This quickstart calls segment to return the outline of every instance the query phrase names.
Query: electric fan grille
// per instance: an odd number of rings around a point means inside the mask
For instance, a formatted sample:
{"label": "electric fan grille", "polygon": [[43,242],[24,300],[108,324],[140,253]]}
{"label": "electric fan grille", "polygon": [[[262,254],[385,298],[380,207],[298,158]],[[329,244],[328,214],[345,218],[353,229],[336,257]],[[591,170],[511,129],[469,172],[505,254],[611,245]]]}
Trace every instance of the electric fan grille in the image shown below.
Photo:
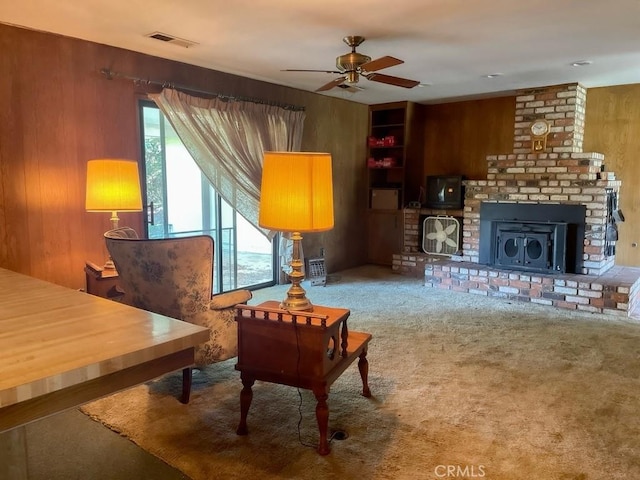
{"label": "electric fan grille", "polygon": [[425,219],[423,223],[423,231],[422,248],[425,253],[450,256],[455,254],[459,251],[460,233],[460,223],[456,218],[448,216],[430,216]]}
{"label": "electric fan grille", "polygon": [[308,261],[308,265],[309,269],[308,273],[308,277],[312,286],[321,285],[326,285],[327,276],[325,266],[325,259],[322,257],[318,258],[310,258]]}

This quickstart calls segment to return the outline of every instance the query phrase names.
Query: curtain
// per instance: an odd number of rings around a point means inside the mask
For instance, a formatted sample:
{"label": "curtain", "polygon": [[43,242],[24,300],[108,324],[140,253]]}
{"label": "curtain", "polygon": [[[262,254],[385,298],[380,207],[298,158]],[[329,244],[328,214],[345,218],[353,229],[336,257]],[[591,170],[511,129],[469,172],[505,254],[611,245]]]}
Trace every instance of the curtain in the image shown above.
{"label": "curtain", "polygon": [[192,96],[173,89],[164,89],[161,93],[149,95],[168,119],[196,163],[221,197],[271,240],[275,234],[259,227],[258,221],[263,152],[268,151],[300,151],[305,113],[276,106],[248,101],[221,98],[207,99]]}

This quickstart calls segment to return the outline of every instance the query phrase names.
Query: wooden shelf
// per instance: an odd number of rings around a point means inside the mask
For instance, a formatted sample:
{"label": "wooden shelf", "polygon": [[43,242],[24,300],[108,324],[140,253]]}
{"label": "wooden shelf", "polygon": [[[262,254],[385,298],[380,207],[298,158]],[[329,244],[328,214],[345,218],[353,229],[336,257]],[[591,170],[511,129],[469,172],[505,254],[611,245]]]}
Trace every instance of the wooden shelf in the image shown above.
{"label": "wooden shelf", "polygon": [[[409,102],[395,102],[369,106],[369,138],[367,138],[367,178],[369,210],[368,219],[368,262],[391,266],[393,254],[401,252],[403,237],[402,209],[411,201],[417,201],[424,182],[424,150],[423,145],[424,123],[423,106]],[[393,137],[393,145],[379,145],[371,144],[370,138],[381,140],[388,136]],[[394,166],[368,166],[371,160],[382,163],[386,159],[392,159]]]}

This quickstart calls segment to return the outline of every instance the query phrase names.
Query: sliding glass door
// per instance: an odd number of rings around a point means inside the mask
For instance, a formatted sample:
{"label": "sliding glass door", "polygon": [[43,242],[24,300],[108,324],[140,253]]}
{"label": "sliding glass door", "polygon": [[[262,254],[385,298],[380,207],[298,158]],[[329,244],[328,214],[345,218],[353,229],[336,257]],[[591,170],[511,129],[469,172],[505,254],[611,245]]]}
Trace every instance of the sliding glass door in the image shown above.
{"label": "sliding glass door", "polygon": [[275,281],[276,261],[275,246],[219,196],[202,173],[161,111],[151,102],[141,102],[140,109],[143,154],[146,183],[146,205],[152,205],[147,222],[147,233],[149,238],[164,238],[203,234],[214,238],[215,251],[214,294],[241,288],[251,288],[273,285]]}

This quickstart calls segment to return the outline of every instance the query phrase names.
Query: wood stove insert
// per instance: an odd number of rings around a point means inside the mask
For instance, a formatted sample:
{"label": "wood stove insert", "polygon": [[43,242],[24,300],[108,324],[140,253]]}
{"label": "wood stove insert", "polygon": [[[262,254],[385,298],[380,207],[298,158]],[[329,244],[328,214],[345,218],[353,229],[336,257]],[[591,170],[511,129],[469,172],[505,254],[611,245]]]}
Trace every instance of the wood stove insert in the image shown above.
{"label": "wood stove insert", "polygon": [[585,219],[586,207],[581,205],[503,203],[482,202],[480,210],[480,240],[479,263],[505,268],[544,273],[575,273],[581,270],[584,247]]}
{"label": "wood stove insert", "polygon": [[525,222],[496,222],[494,245],[495,258],[493,264],[500,267],[515,268],[525,270],[531,270],[543,272],[566,272],[566,240],[567,224],[553,222],[547,223]]}

